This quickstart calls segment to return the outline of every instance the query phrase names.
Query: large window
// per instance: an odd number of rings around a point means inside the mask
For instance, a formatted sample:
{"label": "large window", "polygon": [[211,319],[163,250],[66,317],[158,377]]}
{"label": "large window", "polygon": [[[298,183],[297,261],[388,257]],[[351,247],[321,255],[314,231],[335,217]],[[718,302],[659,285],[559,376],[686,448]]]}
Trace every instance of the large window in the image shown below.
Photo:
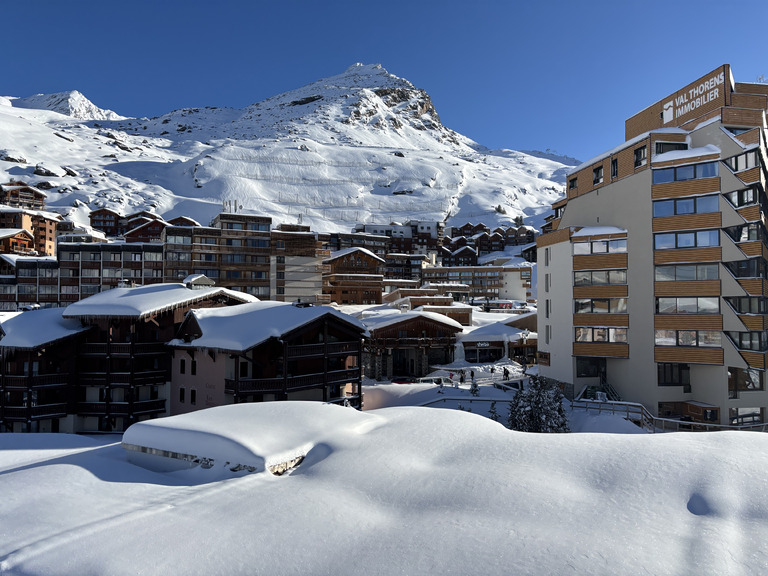
{"label": "large window", "polygon": [[765,314],[768,309],[766,305],[767,299],[763,297],[751,296],[745,296],[743,297],[725,297],[725,299],[734,309],[738,314]]}
{"label": "large window", "polygon": [[637,168],[642,166],[647,163],[647,149],[645,145],[634,150],[634,167]]}
{"label": "large window", "polygon": [[737,348],[744,350],[763,352],[768,351],[768,331],[741,332],[729,331],[725,332]]}
{"label": "large window", "polygon": [[656,299],[656,314],[719,314],[719,297],[660,297]]}
{"label": "large window", "polygon": [[687,180],[714,177],[718,176],[718,162],[708,162],[708,163],[688,165],[670,168],[666,168],[653,170],[653,184],[658,184],[676,181],[683,181]]}
{"label": "large window", "polygon": [[655,269],[655,281],[690,281],[717,280],[719,277],[719,268],[718,264],[683,264],[681,265],[675,265],[657,266]]}
{"label": "large window", "polygon": [[592,299],[574,299],[574,313],[590,313],[597,314],[602,313],[627,314],[627,298],[596,298]]}
{"label": "large window", "polygon": [[756,369],[749,369],[733,367],[728,366],[728,378],[729,398],[734,399],[738,398],[740,392],[760,391],[764,389],[764,381],[763,372]]}
{"label": "large window", "polygon": [[719,208],[718,195],[703,196],[668,200],[662,200],[653,202],[653,217],[664,217],[678,215],[694,214],[718,212]]}
{"label": "large window", "polygon": [[754,149],[739,155],[723,160],[732,171],[737,172],[759,166],[759,154],[757,149]]}
{"label": "large window", "polygon": [[574,335],[575,342],[598,343],[627,343],[627,328],[591,327],[576,327]]}
{"label": "large window", "polygon": [[615,270],[605,270],[583,271],[578,271],[574,272],[574,286],[595,285],[622,285],[627,283],[627,271],[622,269]]}
{"label": "large window", "polygon": [[684,386],[684,392],[690,392],[690,368],[688,364],[672,363],[659,363],[657,366],[657,379],[658,386]]}
{"label": "large window", "polygon": [[758,187],[753,185],[753,186],[743,189],[733,191],[724,194],[725,198],[736,208],[757,203],[759,196],[759,191]]}
{"label": "large window", "polygon": [[576,375],[578,378],[597,377],[599,376],[605,365],[605,360],[602,358],[576,357]]}
{"label": "large window", "polygon": [[600,167],[594,168],[593,171],[593,185],[595,185],[599,184],[603,182],[603,168],[601,165]]}
{"label": "large window", "polygon": [[762,408],[756,407],[751,408],[729,408],[729,416],[731,425],[739,425],[758,424],[763,422],[762,412]]}
{"label": "large window", "polygon": [[760,222],[752,222],[752,223],[724,228],[724,231],[732,238],[734,242],[753,241],[760,240],[765,243],[768,242],[768,233],[764,225]]}
{"label": "large window", "polygon": [[697,347],[721,347],[721,333],[718,331],[698,330],[679,330],[657,329],[655,332],[655,344],[658,346],[674,346]]}
{"label": "large window", "polygon": [[588,242],[573,242],[573,254],[576,255],[599,254],[614,253],[626,253],[627,249],[627,241],[623,239],[619,240],[604,240]]}
{"label": "large window", "polygon": [[659,250],[681,248],[708,247],[719,246],[719,230],[703,230],[699,231],[682,232],[654,234],[654,249]]}
{"label": "large window", "polygon": [[737,278],[768,278],[768,265],[764,259],[759,257],[746,260],[732,261],[723,263],[726,268]]}
{"label": "large window", "polygon": [[689,146],[685,143],[679,142],[655,142],[655,154],[659,155],[670,151],[687,150]]}

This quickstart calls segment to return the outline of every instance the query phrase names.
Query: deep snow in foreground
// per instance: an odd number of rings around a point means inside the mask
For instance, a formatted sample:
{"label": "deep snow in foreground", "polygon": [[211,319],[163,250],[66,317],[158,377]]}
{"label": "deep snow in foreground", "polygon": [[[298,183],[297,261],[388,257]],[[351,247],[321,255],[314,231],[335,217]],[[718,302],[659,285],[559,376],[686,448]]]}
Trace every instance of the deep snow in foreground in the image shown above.
{"label": "deep snow in foreground", "polygon": [[[200,421],[167,419],[157,433],[174,435],[171,446],[191,454],[205,444],[199,435],[235,430],[218,437],[266,460],[295,448],[306,452],[306,459],[290,473],[279,477],[261,469],[253,473],[233,472],[218,458],[212,468],[158,474],[132,464],[116,439],[94,439],[63,435],[0,435],[0,572],[4,574],[228,574],[761,574],[768,565],[768,494],[765,489],[765,471],[768,467],[768,436],[744,432],[645,434],[586,433],[538,435],[513,432],[481,416],[460,411],[404,406],[361,412],[337,406],[295,402],[240,405],[212,409]],[[151,441],[151,435],[138,434],[140,441]]]}

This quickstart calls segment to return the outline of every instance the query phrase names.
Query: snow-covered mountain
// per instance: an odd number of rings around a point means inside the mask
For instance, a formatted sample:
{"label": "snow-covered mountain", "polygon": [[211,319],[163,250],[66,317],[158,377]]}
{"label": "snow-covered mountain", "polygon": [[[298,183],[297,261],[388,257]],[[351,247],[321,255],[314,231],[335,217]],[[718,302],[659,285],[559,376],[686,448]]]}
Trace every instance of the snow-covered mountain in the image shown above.
{"label": "snow-covered mountain", "polygon": [[510,150],[493,151],[443,126],[428,94],[377,65],[356,64],[341,74],[320,80],[241,109],[207,107],[177,110],[156,118],[125,118],[98,108],[78,92],[0,99],[0,183],[19,179],[33,185],[46,181],[49,207],[81,221],[90,209],[105,206],[125,213],[149,208],[168,218],[186,214],[206,224],[228,202],[239,210],[272,216],[274,223],[303,223],[318,231],[348,231],[357,223],[383,223],[413,219],[445,221],[448,225],[482,221],[490,225],[509,223],[520,214],[532,225],[540,225],[552,202],[562,195],[567,160],[542,153],[527,154]]}

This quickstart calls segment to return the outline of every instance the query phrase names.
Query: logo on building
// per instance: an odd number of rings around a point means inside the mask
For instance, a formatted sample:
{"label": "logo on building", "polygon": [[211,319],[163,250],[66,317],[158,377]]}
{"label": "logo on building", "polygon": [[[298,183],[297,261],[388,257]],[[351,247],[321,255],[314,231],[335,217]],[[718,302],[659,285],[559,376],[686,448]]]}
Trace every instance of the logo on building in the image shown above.
{"label": "logo on building", "polygon": [[674,118],[674,101],[670,101],[665,103],[663,107],[663,123],[665,124],[671,122]]}

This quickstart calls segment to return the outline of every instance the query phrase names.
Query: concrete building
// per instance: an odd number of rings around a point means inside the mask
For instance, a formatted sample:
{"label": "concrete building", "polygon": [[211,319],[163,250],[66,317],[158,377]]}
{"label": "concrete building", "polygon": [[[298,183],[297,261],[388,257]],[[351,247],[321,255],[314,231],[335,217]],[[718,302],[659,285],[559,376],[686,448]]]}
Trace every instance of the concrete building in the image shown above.
{"label": "concrete building", "polygon": [[766,230],[766,111],[768,107],[768,85],[735,83],[729,66],[725,64],[657,102],[625,121],[626,142],[572,170],[568,175],[566,197],[554,204],[555,214],[546,227],[551,231],[538,238],[539,359],[541,374],[574,384],[576,392],[588,385],[603,388],[610,397],[641,403],[659,417],[736,425],[765,422],[768,397],[765,387],[766,354],[768,350],[768,234]]}

